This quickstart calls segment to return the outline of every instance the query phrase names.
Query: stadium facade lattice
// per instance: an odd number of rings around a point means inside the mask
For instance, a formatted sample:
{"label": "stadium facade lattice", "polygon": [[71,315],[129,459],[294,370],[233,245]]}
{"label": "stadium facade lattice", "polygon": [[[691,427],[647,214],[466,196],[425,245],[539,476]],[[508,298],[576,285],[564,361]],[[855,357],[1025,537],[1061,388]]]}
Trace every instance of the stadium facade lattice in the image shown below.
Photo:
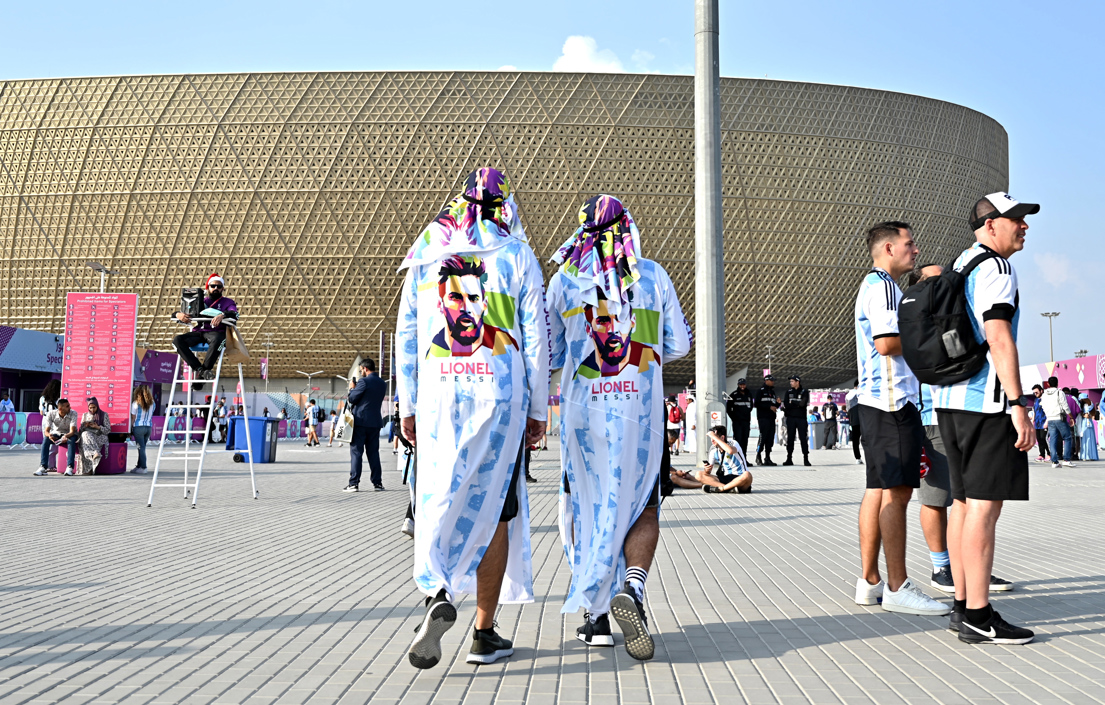
{"label": "stadium facade lattice", "polygon": [[[375,356],[380,332],[393,329],[400,279],[395,270],[413,239],[474,167],[494,165],[511,178],[524,225],[542,262],[573,231],[580,202],[598,192],[622,197],[642,229],[645,256],[659,260],[673,277],[689,321],[694,321],[693,78],[689,76],[495,72],[366,72],[138,76],[0,81],[0,322],[61,333],[64,291],[97,289],[100,276],[83,265],[91,259],[115,271],[109,289],[140,293],[139,340],[167,348],[180,289],[218,270],[243,311],[242,332],[255,353],[271,333],[274,376],[288,376],[303,366],[342,374],[357,353]],[[748,366],[757,377],[770,344],[776,372],[802,374],[809,385],[840,382],[855,374],[852,301],[868,262],[862,232],[874,221],[898,218],[912,223],[925,260],[944,262],[971,239],[964,216],[977,196],[1008,187],[1007,134],[996,121],[971,109],[929,98],[861,88],[727,77],[721,81],[723,147],[726,350],[730,375]],[[668,369],[668,382],[693,378],[693,355]]]}

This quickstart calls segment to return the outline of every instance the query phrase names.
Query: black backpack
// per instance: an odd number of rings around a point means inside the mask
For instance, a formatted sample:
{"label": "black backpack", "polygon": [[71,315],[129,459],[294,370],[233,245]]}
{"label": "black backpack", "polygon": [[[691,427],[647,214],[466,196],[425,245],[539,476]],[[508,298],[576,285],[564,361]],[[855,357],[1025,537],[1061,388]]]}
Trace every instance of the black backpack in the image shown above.
{"label": "black backpack", "polygon": [[965,289],[967,277],[981,263],[998,255],[991,251],[984,251],[958,272],[950,265],[939,277],[931,277],[912,286],[904,294],[899,305],[898,322],[903,357],[920,382],[932,385],[950,385],[972,377],[985,365],[989,343],[979,343],[975,337]]}

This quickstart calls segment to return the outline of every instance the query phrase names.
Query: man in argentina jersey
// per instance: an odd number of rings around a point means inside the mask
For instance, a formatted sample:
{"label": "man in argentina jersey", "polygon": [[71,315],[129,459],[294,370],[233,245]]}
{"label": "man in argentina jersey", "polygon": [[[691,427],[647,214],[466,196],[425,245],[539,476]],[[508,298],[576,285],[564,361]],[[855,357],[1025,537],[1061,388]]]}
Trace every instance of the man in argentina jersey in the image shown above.
{"label": "man in argentina jersey", "polygon": [[[857,581],[855,602],[862,605],[881,604],[888,611],[919,615],[943,615],[950,610],[927,595],[907,576],[905,559],[906,539],[906,510],[914,489],[920,487],[920,464],[924,433],[918,409],[918,382],[902,357],[898,323],[898,305],[903,294],[894,280],[913,270],[918,251],[909,224],[892,221],[877,224],[867,231],[867,244],[875,266],[862,281],[855,305],[855,320],[859,389],[859,402],[855,409],[863,427],[862,439],[867,470],[866,491],[860,508],[859,527],[862,575]],[[882,583],[877,558],[882,545],[887,565],[887,583]]]}
{"label": "man in argentina jersey", "polygon": [[[952,503],[949,465],[938,423],[938,416],[934,407],[931,386],[927,384],[920,384],[921,417],[925,435],[923,448],[926,462],[923,462],[921,485],[918,496],[921,503],[920,522],[930,554],[933,570],[930,586],[946,593],[955,593],[949,553],[947,549],[947,509]],[[909,279],[909,287],[920,281],[942,274],[943,266],[928,263],[911,273]],[[1012,591],[1013,583],[991,575],[990,582],[990,591]],[[953,612],[953,621],[962,615]]]}
{"label": "man in argentina jersey", "polygon": [[989,604],[996,526],[1004,500],[1028,500],[1028,450],[1033,444],[1034,430],[1025,406],[1034,398],[1022,395],[1016,339],[1019,316],[1018,276],[1007,259],[1023,248],[1027,226],[1023,217],[1040,211],[1037,204],[1020,203],[1002,191],[979,198],[968,217],[977,241],[954,261],[953,268],[960,270],[977,257],[987,257],[966,277],[965,294],[976,340],[989,346],[984,366],[971,378],[949,386],[933,386],[934,407],[939,411],[938,421],[949,459],[953,504],[949,517],[948,541],[955,587],[954,622],[958,621],[959,640],[970,643],[1025,644],[1033,639],[1033,631],[1007,624]]}

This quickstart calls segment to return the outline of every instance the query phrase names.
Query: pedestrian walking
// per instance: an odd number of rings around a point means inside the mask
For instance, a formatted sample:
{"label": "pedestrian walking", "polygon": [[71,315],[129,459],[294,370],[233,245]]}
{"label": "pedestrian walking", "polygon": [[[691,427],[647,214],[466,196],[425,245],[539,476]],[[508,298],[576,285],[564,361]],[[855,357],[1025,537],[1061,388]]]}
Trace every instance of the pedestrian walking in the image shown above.
{"label": "pedestrian walking", "polygon": [[147,474],[147,459],[146,448],[151,435],[154,409],[154,399],[148,386],[141,385],[135,388],[130,412],[131,416],[131,432],[137,448],[138,454],[136,466],[130,471],[135,474]]}

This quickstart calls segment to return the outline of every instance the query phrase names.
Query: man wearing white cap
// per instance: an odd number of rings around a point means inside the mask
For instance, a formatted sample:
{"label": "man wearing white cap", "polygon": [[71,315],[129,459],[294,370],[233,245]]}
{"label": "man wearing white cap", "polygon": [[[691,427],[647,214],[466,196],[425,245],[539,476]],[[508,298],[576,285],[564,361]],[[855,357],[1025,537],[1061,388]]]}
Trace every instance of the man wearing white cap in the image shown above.
{"label": "man wearing white cap", "polygon": [[933,385],[932,394],[949,466],[953,504],[948,519],[947,538],[956,597],[949,626],[964,643],[1024,644],[1035,638],[1032,631],[1009,624],[989,605],[996,525],[1005,500],[1027,501],[1029,488],[1027,451],[1034,444],[1034,428],[1025,407],[1035,399],[1022,393],[1016,340],[1019,318],[1018,276],[1007,259],[1024,247],[1027,225],[1023,217],[1039,212],[1038,204],[1020,203],[1002,191],[979,198],[968,217],[977,241],[954,261],[953,268],[961,272],[977,258],[981,260],[968,272],[964,286],[968,310],[977,342],[988,345],[985,364],[973,377],[948,386]]}
{"label": "man wearing white cap", "polygon": [[[226,319],[236,320],[238,313],[235,302],[224,295],[225,282],[218,273],[212,273],[206,281],[207,296],[204,301],[204,309],[215,309],[221,312],[209,321],[201,322],[189,332],[174,337],[173,344],[179,354],[200,379],[209,379],[213,377],[213,369],[220,355],[222,344],[226,337]],[[208,351],[202,364],[190,348],[204,343],[208,344]],[[186,324],[192,323],[191,317],[181,311],[173,315],[174,319]]]}

